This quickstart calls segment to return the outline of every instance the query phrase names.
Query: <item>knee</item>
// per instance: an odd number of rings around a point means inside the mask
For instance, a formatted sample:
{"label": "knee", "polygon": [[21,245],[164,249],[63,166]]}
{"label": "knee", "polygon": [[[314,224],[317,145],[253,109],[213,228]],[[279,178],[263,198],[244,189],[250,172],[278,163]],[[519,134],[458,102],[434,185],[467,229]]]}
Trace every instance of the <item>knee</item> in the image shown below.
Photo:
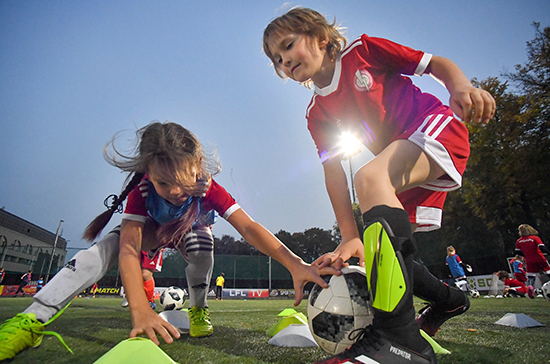
{"label": "knee", "polygon": [[144,282],[147,281],[148,281],[153,278],[153,272],[147,269],[142,269],[142,277]]}
{"label": "knee", "polygon": [[387,177],[385,173],[381,173],[374,170],[367,164],[358,170],[355,174],[353,178],[355,189],[358,196],[363,196],[363,195],[376,193],[376,191],[380,191],[381,189],[391,187],[392,185]]}

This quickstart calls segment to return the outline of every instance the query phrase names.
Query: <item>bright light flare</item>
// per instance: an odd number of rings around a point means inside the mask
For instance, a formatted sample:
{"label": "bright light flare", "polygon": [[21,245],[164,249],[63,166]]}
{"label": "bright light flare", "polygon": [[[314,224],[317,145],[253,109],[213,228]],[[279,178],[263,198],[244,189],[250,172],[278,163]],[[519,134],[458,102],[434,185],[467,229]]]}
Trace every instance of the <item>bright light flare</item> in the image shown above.
{"label": "bright light flare", "polygon": [[340,147],[344,153],[344,160],[352,157],[360,152],[362,144],[352,133],[348,132],[342,132],[340,139],[340,144],[339,142]]}

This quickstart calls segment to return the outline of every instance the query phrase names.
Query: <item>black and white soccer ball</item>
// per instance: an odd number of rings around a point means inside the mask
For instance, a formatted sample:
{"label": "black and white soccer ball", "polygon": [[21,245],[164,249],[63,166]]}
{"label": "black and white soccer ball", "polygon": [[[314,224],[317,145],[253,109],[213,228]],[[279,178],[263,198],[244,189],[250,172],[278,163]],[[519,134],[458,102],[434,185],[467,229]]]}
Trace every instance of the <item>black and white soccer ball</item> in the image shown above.
{"label": "black and white soccer ball", "polygon": [[348,336],[353,330],[363,328],[371,324],[373,316],[367,282],[364,268],[357,266],[350,266],[342,269],[342,276],[322,276],[329,285],[326,290],[316,284],[312,289],[309,296],[307,310],[309,327],[316,342],[323,350],[330,354],[340,353],[354,343]]}
{"label": "black and white soccer ball", "polygon": [[547,282],[543,285],[542,285],[541,289],[543,297],[549,302],[550,302],[550,281],[548,282]]}
{"label": "black and white soccer ball", "polygon": [[184,292],[181,288],[174,286],[170,286],[161,294],[159,299],[161,307],[166,311],[171,310],[177,310],[183,308],[185,301],[185,296]]}
{"label": "black and white soccer ball", "polygon": [[475,289],[471,289],[469,292],[470,296],[473,298],[479,298],[480,296],[480,292]]}

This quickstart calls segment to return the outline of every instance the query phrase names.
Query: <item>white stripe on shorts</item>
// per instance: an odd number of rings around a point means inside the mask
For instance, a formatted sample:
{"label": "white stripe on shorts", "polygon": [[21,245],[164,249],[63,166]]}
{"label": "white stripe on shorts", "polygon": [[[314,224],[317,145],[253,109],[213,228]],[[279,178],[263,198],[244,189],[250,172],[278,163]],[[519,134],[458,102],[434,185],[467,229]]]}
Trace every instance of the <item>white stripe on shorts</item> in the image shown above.
{"label": "white stripe on shorts", "polygon": [[453,161],[444,145],[439,142],[437,138],[449,123],[452,121],[453,117],[441,114],[437,115],[431,115],[426,118],[417,130],[412,133],[409,140],[417,145],[437,163],[446,173],[452,180],[437,180],[419,187],[437,191],[450,191],[460,188],[462,181],[462,177],[454,165]]}

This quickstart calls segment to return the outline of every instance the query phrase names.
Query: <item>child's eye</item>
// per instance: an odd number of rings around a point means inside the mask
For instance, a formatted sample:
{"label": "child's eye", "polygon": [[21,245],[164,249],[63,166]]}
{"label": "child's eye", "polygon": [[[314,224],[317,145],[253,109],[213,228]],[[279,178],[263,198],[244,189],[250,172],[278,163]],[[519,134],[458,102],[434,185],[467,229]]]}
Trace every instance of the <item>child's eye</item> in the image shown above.
{"label": "child's eye", "polygon": [[286,50],[290,50],[292,47],[294,42],[290,42],[288,45],[287,43]]}

